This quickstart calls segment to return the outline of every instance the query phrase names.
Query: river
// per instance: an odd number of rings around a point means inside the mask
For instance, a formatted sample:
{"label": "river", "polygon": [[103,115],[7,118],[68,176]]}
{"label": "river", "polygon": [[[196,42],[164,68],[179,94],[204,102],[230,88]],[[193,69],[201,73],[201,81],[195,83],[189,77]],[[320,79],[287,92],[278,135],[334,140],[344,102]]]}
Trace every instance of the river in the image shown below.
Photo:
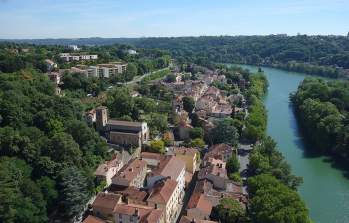
{"label": "river", "polygon": [[[326,157],[313,156],[307,155],[302,137],[299,132],[298,125],[295,119],[295,115],[289,102],[289,94],[297,90],[298,85],[307,75],[299,73],[291,72],[270,68],[262,68],[269,81],[269,86],[268,93],[264,102],[268,112],[268,126],[267,131],[270,136],[278,143],[278,147],[292,168],[294,174],[303,177],[303,183],[299,188],[299,192],[309,209],[312,220],[317,223],[349,223],[349,179],[344,176],[344,172],[335,168],[328,162]],[[258,69],[254,66],[238,65],[254,72]]]}

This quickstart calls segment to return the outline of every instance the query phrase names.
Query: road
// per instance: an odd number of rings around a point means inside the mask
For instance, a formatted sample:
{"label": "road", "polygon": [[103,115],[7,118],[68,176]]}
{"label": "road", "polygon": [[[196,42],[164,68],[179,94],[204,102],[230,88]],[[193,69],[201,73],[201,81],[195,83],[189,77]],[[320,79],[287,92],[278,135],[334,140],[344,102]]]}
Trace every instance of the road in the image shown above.
{"label": "road", "polygon": [[[243,180],[247,179],[248,175],[248,166],[250,161],[249,158],[249,154],[252,149],[253,149],[250,144],[239,144],[238,157],[238,158],[240,165],[239,171],[241,176]],[[243,188],[243,193],[246,194],[247,194],[247,187],[244,183]]]}

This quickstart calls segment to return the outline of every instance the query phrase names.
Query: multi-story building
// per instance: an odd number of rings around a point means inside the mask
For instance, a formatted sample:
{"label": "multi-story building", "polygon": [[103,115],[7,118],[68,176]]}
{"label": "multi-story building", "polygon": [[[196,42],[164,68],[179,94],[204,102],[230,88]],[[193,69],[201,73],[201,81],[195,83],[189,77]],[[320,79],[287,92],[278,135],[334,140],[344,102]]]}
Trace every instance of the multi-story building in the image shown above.
{"label": "multi-story building", "polygon": [[92,54],[94,55],[82,54],[76,54],[64,53],[60,53],[60,58],[67,62],[72,61],[89,60],[96,60],[98,59],[98,55]]}
{"label": "multi-story building", "polygon": [[99,64],[95,66],[90,66],[90,70],[91,68],[93,70],[92,75],[94,75],[96,77],[104,78],[108,78],[124,73],[127,69],[127,63],[117,62],[111,62],[113,63],[103,64]]}
{"label": "multi-story building", "polygon": [[185,162],[185,167],[188,172],[193,174],[196,170],[197,168],[198,156],[199,158],[198,150],[194,149],[195,148],[177,147],[171,147],[173,148],[169,148],[168,154],[176,156],[176,158],[180,159]]}
{"label": "multi-story building", "polygon": [[165,178],[169,177],[173,180],[177,182],[179,187],[181,191],[184,191],[185,185],[185,162],[175,156],[171,156],[167,155],[161,158],[157,166],[148,174],[147,179],[147,187],[151,187],[158,181]]}
{"label": "multi-story building", "polygon": [[144,187],[143,186],[147,171],[147,164],[144,160],[138,159],[132,159],[128,164],[121,168],[117,174],[113,177],[112,178],[112,184],[120,186],[130,187],[131,186],[138,188]]}
{"label": "multi-story building", "polygon": [[181,205],[180,205],[182,200],[181,195],[182,190],[177,182],[171,179],[167,178],[156,182],[152,188],[149,192],[149,196],[147,200],[148,206],[154,207],[165,210],[165,218],[167,223],[171,223],[175,221],[181,209]]}

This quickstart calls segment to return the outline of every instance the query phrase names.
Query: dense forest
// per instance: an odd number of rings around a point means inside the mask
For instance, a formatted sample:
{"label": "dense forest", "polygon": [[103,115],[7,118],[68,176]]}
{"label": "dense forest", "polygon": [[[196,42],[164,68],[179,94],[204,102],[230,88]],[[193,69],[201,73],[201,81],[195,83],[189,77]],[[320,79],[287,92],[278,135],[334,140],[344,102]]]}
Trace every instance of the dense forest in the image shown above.
{"label": "dense forest", "polygon": [[295,94],[291,95],[292,102],[293,102],[297,118],[306,137],[314,146],[314,150],[319,153],[331,154],[349,161],[349,81],[328,81],[320,79],[309,78],[303,81]]}
{"label": "dense forest", "polygon": [[85,44],[106,45],[116,43],[121,43],[128,44],[143,48],[157,48],[167,50],[171,52],[172,56],[182,62],[192,62],[203,65],[208,65],[213,62],[226,63],[236,63],[271,66],[284,69],[329,77],[337,77],[347,73],[343,69],[349,69],[349,38],[344,36],[314,36],[300,35],[296,36],[278,35],[270,35],[268,36],[220,36],[184,37],[162,38],[106,38],[87,38],[71,40],[67,39],[27,40],[16,40],[22,42],[28,42],[38,44]]}
{"label": "dense forest", "polygon": [[98,164],[107,157],[107,145],[94,130],[88,127],[82,116],[83,112],[81,102],[65,97],[55,96],[54,86],[45,76],[33,70],[22,70],[11,74],[1,73],[0,78],[0,192],[1,201],[0,216],[0,222],[46,222],[49,215],[58,215],[62,218],[70,218],[81,212],[90,196],[95,193],[95,185],[93,179],[93,172]]}

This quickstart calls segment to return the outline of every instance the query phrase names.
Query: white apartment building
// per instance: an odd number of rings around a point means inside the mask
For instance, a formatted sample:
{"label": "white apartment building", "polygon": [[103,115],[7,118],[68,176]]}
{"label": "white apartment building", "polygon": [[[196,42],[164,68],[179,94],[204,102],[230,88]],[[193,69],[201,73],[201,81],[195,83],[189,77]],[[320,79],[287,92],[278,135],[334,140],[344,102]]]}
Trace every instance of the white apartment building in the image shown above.
{"label": "white apartment building", "polygon": [[98,55],[94,55],[80,54],[76,54],[72,55],[69,53],[60,53],[60,58],[61,58],[65,61],[67,62],[72,61],[89,60],[94,60],[98,59]]}
{"label": "white apartment building", "polygon": [[99,64],[95,66],[77,65],[76,66],[71,68],[70,71],[72,73],[80,73],[86,76],[87,77],[93,77],[108,78],[121,74],[127,70],[127,65],[126,63],[122,63],[114,62],[115,63],[103,64]]}

